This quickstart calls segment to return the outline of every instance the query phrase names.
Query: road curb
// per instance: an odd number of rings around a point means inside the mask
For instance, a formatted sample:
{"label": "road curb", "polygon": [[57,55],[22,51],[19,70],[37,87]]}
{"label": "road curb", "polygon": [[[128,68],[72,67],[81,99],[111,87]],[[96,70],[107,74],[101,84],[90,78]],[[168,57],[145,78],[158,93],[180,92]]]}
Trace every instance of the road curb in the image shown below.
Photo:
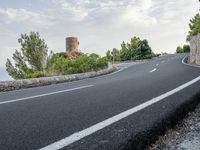
{"label": "road curb", "polygon": [[78,74],[75,74],[63,76],[46,77],[38,78],[26,79],[18,80],[8,81],[4,81],[0,82],[0,92],[4,92],[9,91],[22,89],[36,87],[49,85],[54,84],[62,83],[66,82],[70,82],[74,81],[81,80],[89,78],[92,78],[108,74],[113,72],[117,70],[115,67],[111,66],[106,69],[101,70],[94,72],[90,72]]}
{"label": "road curb", "polygon": [[188,66],[200,68],[200,66],[193,64],[188,63],[188,61],[190,57],[191,56],[186,56],[182,59],[182,63],[185,65],[189,65]]}

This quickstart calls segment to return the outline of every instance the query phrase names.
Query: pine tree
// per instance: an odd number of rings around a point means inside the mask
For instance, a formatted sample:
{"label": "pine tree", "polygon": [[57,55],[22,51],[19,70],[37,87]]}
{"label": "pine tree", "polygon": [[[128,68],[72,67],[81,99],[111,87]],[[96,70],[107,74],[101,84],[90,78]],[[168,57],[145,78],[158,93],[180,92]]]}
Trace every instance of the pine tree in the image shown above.
{"label": "pine tree", "polygon": [[10,76],[14,78],[15,79],[19,79],[24,78],[30,73],[32,73],[36,71],[43,71],[46,67],[47,63],[48,49],[46,44],[45,43],[44,39],[41,39],[39,33],[31,32],[30,35],[24,34],[22,34],[18,41],[20,43],[21,47],[20,51],[16,50],[12,57],[14,62],[14,66],[11,62],[10,59],[7,59],[6,65],[6,69]]}

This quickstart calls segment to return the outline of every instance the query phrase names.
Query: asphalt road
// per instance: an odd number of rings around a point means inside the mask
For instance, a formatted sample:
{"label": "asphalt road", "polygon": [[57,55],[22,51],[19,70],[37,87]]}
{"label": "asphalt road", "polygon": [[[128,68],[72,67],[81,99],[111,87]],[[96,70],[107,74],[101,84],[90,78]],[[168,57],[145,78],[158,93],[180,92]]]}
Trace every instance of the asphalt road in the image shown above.
{"label": "asphalt road", "polygon": [[146,129],[150,128],[188,100],[193,95],[200,91],[200,68],[189,66],[182,63],[183,55],[169,55],[171,56],[162,57],[152,61],[136,64],[129,67],[116,73],[99,77],[82,80],[73,82],[21,90],[2,93],[0,93],[0,150],[33,149],[60,149],[60,148],[73,150],[94,149],[92,150],[105,149],[122,149],[135,137],[140,133]]}

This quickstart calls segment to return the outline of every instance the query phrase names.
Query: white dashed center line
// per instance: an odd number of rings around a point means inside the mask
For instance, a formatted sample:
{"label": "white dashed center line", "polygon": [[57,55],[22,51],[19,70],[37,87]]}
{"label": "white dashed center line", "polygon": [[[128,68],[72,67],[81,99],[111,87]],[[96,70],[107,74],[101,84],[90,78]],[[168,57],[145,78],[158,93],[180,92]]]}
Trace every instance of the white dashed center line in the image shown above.
{"label": "white dashed center line", "polygon": [[[48,96],[57,94],[62,93],[73,91],[87,88],[95,86],[93,85],[87,85],[85,86],[77,87],[69,89],[58,91],[53,92],[49,93],[46,93],[38,95],[26,97],[22,98],[9,100],[0,102],[0,105],[5,104],[12,103],[16,102],[23,101],[30,99],[34,99],[35,98]],[[40,99],[36,99],[34,100],[38,100]]]}
{"label": "white dashed center line", "polygon": [[73,143],[78,141],[88,136],[113,124],[121,120],[142,110],[165,99],[166,98],[178,92],[195,83],[199,81],[200,81],[200,76],[196,78],[174,89],[157,97],[156,97],[145,102],[132,108],[105,120],[89,127],[80,131],[78,131],[66,137],[51,144],[47,146],[40,149],[41,150],[58,150],[68,146]]}
{"label": "white dashed center line", "polygon": [[158,69],[156,68],[152,69],[154,70],[148,71],[151,73],[156,71]]}

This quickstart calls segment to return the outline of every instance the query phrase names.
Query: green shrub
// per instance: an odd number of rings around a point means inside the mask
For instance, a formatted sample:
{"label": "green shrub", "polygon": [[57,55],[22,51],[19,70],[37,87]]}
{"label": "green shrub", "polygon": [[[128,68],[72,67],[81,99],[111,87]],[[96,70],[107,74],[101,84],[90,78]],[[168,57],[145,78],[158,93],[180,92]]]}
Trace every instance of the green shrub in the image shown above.
{"label": "green shrub", "polygon": [[46,76],[44,72],[37,71],[35,72],[26,74],[25,78],[27,79],[31,78],[35,78],[44,77]]}
{"label": "green shrub", "polygon": [[54,58],[54,61],[50,67],[49,70],[51,70],[51,74],[62,75],[73,74],[77,73],[81,73],[93,71],[97,71],[97,70],[105,68],[107,65],[108,61],[107,57],[104,57],[102,58],[98,56],[93,54],[94,55],[81,55],[78,59],[72,60],[66,59],[68,58],[60,57]]}
{"label": "green shrub", "polygon": [[185,45],[182,47],[178,46],[176,50],[176,53],[186,53],[190,52],[190,46],[189,45]]}

